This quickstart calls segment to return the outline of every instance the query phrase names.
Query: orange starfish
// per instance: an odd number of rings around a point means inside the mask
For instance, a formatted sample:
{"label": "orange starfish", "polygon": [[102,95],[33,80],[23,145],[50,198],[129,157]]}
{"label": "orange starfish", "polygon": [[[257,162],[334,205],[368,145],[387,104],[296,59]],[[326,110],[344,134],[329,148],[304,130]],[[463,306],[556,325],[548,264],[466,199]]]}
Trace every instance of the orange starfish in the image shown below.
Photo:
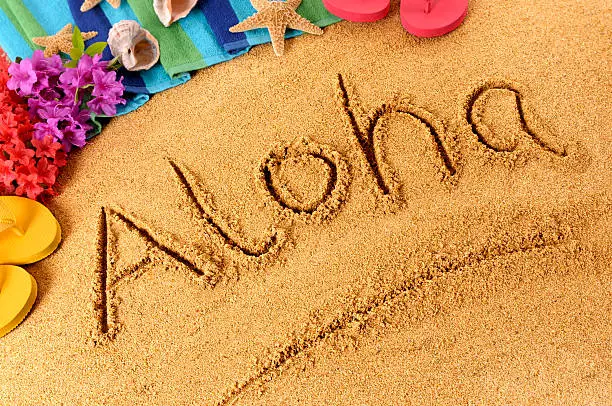
{"label": "orange starfish", "polygon": [[[38,37],[32,38],[32,42],[38,46],[45,47],[44,54],[46,57],[50,57],[51,55],[59,53],[60,51],[64,53],[69,54],[73,46],[72,42],[73,28],[72,24],[68,24],[54,35],[43,37]],[[88,40],[99,34],[95,31],[89,32],[82,32],[83,39]]]}
{"label": "orange starfish", "polygon": [[259,28],[267,28],[270,34],[274,51],[277,56],[283,55],[284,51],[284,36],[287,28],[295,29],[310,33],[319,35],[323,33],[322,29],[301,16],[295,11],[300,4],[302,0],[288,0],[284,1],[278,0],[250,0],[257,13],[230,28],[229,32],[241,32]]}
{"label": "orange starfish", "polygon": [[[104,0],[85,0],[82,5],[80,9],[81,12],[85,12],[91,9],[96,6]],[[121,0],[106,0],[112,7],[117,8],[121,5]]]}

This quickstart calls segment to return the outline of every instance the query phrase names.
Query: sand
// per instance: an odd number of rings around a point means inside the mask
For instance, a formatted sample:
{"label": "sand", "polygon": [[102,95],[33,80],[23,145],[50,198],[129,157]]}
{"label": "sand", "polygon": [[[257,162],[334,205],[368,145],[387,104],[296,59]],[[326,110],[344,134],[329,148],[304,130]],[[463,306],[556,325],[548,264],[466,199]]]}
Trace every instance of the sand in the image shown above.
{"label": "sand", "polygon": [[406,35],[399,22],[399,3],[394,1],[389,17],[375,24],[340,23],[325,29],[324,36],[304,36],[287,42],[284,58],[275,57],[269,44],[232,61],[197,73],[189,83],[158,95],[136,113],[112,120],[99,137],[71,159],[61,178],[64,192],[49,205],[63,226],[64,240],[57,253],[28,269],[38,280],[40,295],[28,319],[0,341],[0,404],[320,405],[541,404],[604,405],[612,403],[612,307],[611,294],[612,188],[610,2],[472,0],[465,24],[448,36],[428,41]]}

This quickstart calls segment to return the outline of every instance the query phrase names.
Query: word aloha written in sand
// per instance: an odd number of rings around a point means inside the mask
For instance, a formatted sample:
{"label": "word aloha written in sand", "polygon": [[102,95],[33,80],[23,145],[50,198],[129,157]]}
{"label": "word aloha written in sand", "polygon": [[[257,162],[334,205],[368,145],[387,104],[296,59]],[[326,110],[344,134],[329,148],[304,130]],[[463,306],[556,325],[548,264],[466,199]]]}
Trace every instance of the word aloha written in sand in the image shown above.
{"label": "word aloha written in sand", "polygon": [[[180,164],[171,160],[169,162],[182,193],[181,197],[191,214],[196,229],[209,237],[210,245],[207,249],[197,248],[174,237],[152,229],[122,209],[102,208],[99,221],[98,258],[94,308],[97,324],[93,338],[94,343],[102,343],[113,339],[119,328],[117,316],[117,290],[119,286],[142,275],[150,264],[167,263],[168,258],[197,281],[212,289],[223,278],[229,278],[226,269],[261,267],[275,260],[285,243],[288,230],[271,226],[265,237],[258,242],[248,241],[232,229],[232,221],[223,217],[215,208],[212,196],[206,192],[194,174]],[[281,219],[300,220],[309,223],[320,224],[333,218],[345,201],[351,180],[348,164],[339,152],[302,137],[289,145],[276,148],[266,155],[256,170],[255,177],[268,206],[274,209],[278,224]],[[400,183],[393,174],[393,169],[385,161],[381,146],[385,133],[385,121],[396,114],[413,117],[427,130],[438,161],[436,168],[440,175],[440,181],[454,184],[458,173],[458,154],[442,123],[429,112],[405,102],[385,103],[365,116],[358,116],[342,76],[338,75],[337,95],[349,132],[360,155],[362,171],[375,185],[374,192],[383,204],[394,210],[401,201]],[[554,139],[542,137],[539,131],[548,131],[539,123],[534,130],[527,124],[527,119],[522,93],[516,84],[503,81],[489,81],[478,87],[470,94],[463,106],[463,118],[469,131],[475,135],[478,143],[489,152],[503,155],[519,153],[526,148],[536,148],[560,158],[568,157],[567,148],[558,144]],[[523,139],[512,139],[509,144],[498,145],[493,142],[492,132],[482,114],[490,92],[511,92],[515,98]],[[320,193],[305,199],[294,195],[278,178],[280,168],[287,162],[301,163],[320,167],[326,178]],[[120,257],[115,230],[119,227],[137,235],[146,245],[145,252],[139,260],[127,266],[120,266]]]}

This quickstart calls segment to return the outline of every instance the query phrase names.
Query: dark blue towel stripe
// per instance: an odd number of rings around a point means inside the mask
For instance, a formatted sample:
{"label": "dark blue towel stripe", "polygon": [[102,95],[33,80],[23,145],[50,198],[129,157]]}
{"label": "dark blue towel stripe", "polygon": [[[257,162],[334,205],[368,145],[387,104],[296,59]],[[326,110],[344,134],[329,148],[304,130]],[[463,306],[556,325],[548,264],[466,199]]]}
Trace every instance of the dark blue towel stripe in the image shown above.
{"label": "dark blue towel stripe", "polygon": [[[80,10],[83,0],[69,0],[68,2],[71,12],[76,24],[82,32],[89,31],[97,31],[98,35],[89,41],[91,42],[106,41],[110,29],[112,25],[100,7],[97,6],[83,14]],[[108,47],[103,54],[103,59],[108,60],[113,58]]]}
{"label": "dark blue towel stripe", "polygon": [[[91,43],[101,41],[106,41],[108,37],[108,33],[112,25],[104,13],[101,7],[97,6],[83,14],[80,10],[83,0],[67,0],[76,25],[83,31],[97,31],[98,35],[86,43]],[[137,93],[150,93],[147,89],[145,82],[137,72],[130,72],[122,68],[118,73],[124,77],[123,81],[126,91]],[[103,53],[103,60],[109,60],[113,58],[108,46]]]}
{"label": "dark blue towel stripe", "polygon": [[225,50],[230,53],[237,52],[250,46],[244,33],[233,33],[229,32],[229,28],[234,25],[238,24],[239,21],[232,6],[228,0],[208,0],[197,3],[204,14],[219,44],[222,44]]}

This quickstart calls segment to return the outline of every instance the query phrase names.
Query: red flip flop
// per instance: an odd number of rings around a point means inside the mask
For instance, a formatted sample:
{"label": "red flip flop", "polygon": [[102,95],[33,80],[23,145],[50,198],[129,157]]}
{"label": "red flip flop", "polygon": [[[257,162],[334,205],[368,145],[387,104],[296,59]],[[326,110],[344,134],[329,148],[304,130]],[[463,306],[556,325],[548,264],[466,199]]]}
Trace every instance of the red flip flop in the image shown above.
{"label": "red flip flop", "polygon": [[332,14],[343,19],[354,22],[371,22],[379,20],[385,17],[388,13],[390,6],[390,0],[323,0],[323,3],[326,9]]}
{"label": "red flip flop", "polygon": [[463,21],[467,13],[468,7],[468,0],[402,0],[400,8],[401,21],[404,28],[410,33],[416,36],[423,37],[434,37],[444,35],[458,27]]}

